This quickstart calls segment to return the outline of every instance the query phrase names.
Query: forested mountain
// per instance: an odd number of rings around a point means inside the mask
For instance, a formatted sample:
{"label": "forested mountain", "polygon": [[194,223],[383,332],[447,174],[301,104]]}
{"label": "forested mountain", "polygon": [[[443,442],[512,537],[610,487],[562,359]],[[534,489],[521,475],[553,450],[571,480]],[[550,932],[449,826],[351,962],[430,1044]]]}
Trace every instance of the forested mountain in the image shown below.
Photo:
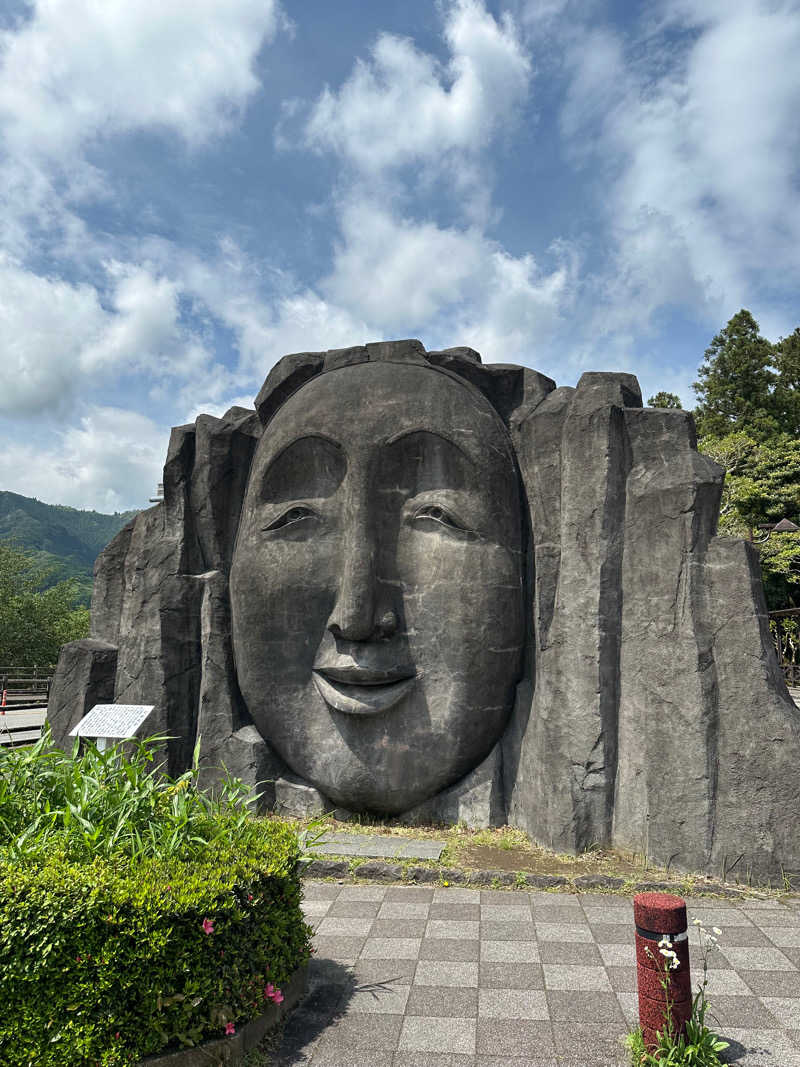
{"label": "forested mountain", "polygon": [[0,540],[11,542],[39,565],[49,571],[44,588],[68,578],[76,578],[79,586],[79,602],[88,605],[91,594],[93,565],[99,553],[115,535],[137,512],[131,511],[110,515],[58,505],[52,505],[8,491],[0,491]]}

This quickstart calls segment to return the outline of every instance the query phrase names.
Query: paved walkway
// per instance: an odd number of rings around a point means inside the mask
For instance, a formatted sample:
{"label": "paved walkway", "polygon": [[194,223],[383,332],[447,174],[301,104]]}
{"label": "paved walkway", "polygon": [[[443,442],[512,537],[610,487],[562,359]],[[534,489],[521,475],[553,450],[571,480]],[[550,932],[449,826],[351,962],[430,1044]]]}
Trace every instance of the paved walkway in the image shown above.
{"label": "paved walkway", "polygon": [[315,841],[309,854],[313,856],[320,855],[350,856],[362,858],[390,858],[439,860],[447,842],[430,839],[413,839],[400,836],[378,835],[365,835],[343,832],[327,833]]}
{"label": "paved walkway", "polygon": [[[631,900],[621,896],[365,885],[306,882],[304,909],[316,932],[308,997],[288,1019],[278,1067],[308,1064],[318,1067],[612,1067],[627,1063],[618,1039],[638,1021]],[[689,916],[723,928],[722,949],[712,957],[709,990],[715,1026],[732,1044],[727,1060],[742,1067],[800,1067],[800,909],[771,902],[728,902],[699,898],[689,901]]]}

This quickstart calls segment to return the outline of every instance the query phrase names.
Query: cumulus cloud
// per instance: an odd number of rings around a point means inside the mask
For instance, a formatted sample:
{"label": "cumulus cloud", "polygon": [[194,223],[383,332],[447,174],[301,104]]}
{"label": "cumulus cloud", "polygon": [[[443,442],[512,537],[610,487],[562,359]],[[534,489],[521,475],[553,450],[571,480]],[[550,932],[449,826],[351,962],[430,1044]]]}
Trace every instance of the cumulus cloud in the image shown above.
{"label": "cumulus cloud", "polygon": [[77,425],[66,428],[48,443],[13,442],[0,451],[0,484],[6,489],[52,502],[109,512],[145,507],[160,480],[168,441],[168,429],[135,412],[111,407],[93,407],[86,412]]}
{"label": "cumulus cloud", "polygon": [[[636,320],[642,323],[660,306],[681,304],[709,321],[718,321],[752,298],[789,303],[800,282],[800,202],[796,196],[800,170],[800,67],[795,60],[800,48],[800,9],[797,4],[760,2],[691,4],[683,0],[662,5],[662,33],[680,31],[679,44],[668,47],[660,33],[648,42],[634,41],[640,57],[609,29],[589,30],[566,50],[573,78],[562,116],[562,127],[578,159],[598,169],[614,253],[596,279],[606,303],[603,312],[607,326],[618,329]],[[656,62],[656,52],[671,57],[666,71]]]}
{"label": "cumulus cloud", "polygon": [[260,46],[275,34],[282,17],[276,0],[171,0],[166,5],[158,0],[102,0],[35,0],[29,19],[20,27],[0,33],[0,116],[8,150],[36,156],[63,157],[85,140],[98,135],[153,126],[173,130],[190,142],[198,143],[220,133],[259,85],[252,66]]}
{"label": "cumulus cloud", "polygon": [[325,296],[354,315],[360,310],[370,322],[379,324],[389,336],[411,331],[429,339],[430,345],[469,344],[494,361],[528,357],[550,337],[560,318],[572,301],[578,262],[568,246],[556,243],[548,252],[555,265],[546,271],[531,254],[513,257],[500,244],[474,228],[442,227],[433,222],[402,218],[376,202],[354,197],[341,205],[342,238],[330,276],[320,284]]}
{"label": "cumulus cloud", "polygon": [[455,0],[447,9],[443,33],[451,58],[443,66],[432,55],[419,51],[412,40],[383,33],[372,48],[369,60],[358,59],[350,76],[337,91],[326,90],[316,102],[306,129],[307,142],[316,149],[334,151],[366,175],[420,161],[432,161],[455,149],[468,155],[486,148],[499,127],[513,117],[527,96],[531,71],[531,63],[509,14],[497,21],[479,0]]}
{"label": "cumulus cloud", "polygon": [[5,256],[0,261],[0,359],[3,369],[4,388],[0,393],[0,413],[15,414],[64,410],[80,388],[91,383],[96,387],[103,374],[129,373],[144,369],[159,378],[198,372],[210,359],[200,340],[180,322],[177,285],[171,280],[153,274],[144,266],[112,262],[105,267],[110,284],[105,294],[89,283],[71,283],[61,278],[41,276]]}

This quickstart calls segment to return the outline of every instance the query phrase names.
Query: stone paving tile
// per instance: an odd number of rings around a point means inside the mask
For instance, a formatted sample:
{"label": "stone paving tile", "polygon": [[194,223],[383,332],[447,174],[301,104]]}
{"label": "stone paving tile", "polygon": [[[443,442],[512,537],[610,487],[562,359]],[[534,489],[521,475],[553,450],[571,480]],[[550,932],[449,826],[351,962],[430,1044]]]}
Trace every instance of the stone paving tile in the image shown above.
{"label": "stone paving tile", "polygon": [[480,890],[480,903],[483,905],[487,904],[506,905],[513,904],[516,898],[514,891],[508,890]]}
{"label": "stone paving tile", "polygon": [[429,920],[427,926],[426,937],[436,939],[451,939],[476,940],[479,936],[479,922],[466,920]]}
{"label": "stone paving tile", "polygon": [[[707,994],[709,998],[713,997],[716,1001],[716,996],[752,996],[752,991],[739,974],[732,969],[709,969],[708,976]],[[693,971],[693,990],[697,988],[702,979],[702,972]]]}
{"label": "stone paving tile", "polygon": [[380,937],[376,938],[369,938],[364,945],[360,958],[367,959],[414,959],[418,957],[421,942],[421,938],[391,938]]}
{"label": "stone paving tile", "polygon": [[[399,1051],[394,1054],[391,1067],[475,1067],[476,1061],[475,1057],[470,1056],[435,1053],[409,1052]],[[509,1066],[504,1063],[504,1067]]]}
{"label": "stone paving tile", "polygon": [[769,927],[766,934],[772,943],[781,948],[800,948],[800,926],[790,926],[786,927]]}
{"label": "stone paving tile", "polygon": [[355,961],[359,956],[364,946],[366,938],[360,937],[328,937],[315,935],[312,942],[315,953],[320,957],[337,960]]}
{"label": "stone paving tile", "polygon": [[760,998],[764,1006],[777,1020],[782,1027],[800,1030],[800,1001],[795,997],[787,997],[768,996]]}
{"label": "stone paving tile", "polygon": [[433,901],[436,903],[459,903],[480,904],[481,891],[476,889],[471,889],[455,887],[446,887],[448,888],[437,887],[434,891]]}
{"label": "stone paving tile", "polygon": [[405,1011],[406,1015],[427,1015],[435,1017],[476,1017],[478,1008],[478,990],[474,988],[461,989],[453,987],[416,985],[411,989]]}
{"label": "stone paving tile", "polygon": [[479,1018],[477,1022],[476,1049],[479,1054],[486,1054],[494,1056],[519,1057],[534,1055],[541,1057],[550,1057],[552,1063],[555,1058],[555,1050],[550,1022],[509,1019]]}
{"label": "stone paving tile", "polygon": [[725,1027],[734,1026],[756,1029],[777,1028],[782,1024],[758,998],[751,996],[731,996],[715,995],[711,1001],[708,1015],[709,1025],[721,1032]]}
{"label": "stone paving tile", "polygon": [[734,926],[742,926],[749,925],[751,921],[745,912],[737,908],[706,908],[699,908],[687,909],[688,920],[691,927],[695,918],[700,919],[705,927],[709,929],[715,926],[722,928],[727,925]]}
{"label": "stone paving tile", "polygon": [[537,1020],[549,1021],[549,1012],[545,991],[510,989],[479,989],[478,998],[478,1018],[487,1018]]}
{"label": "stone paving tile", "polygon": [[570,943],[548,942],[539,942],[538,947],[539,957],[543,963],[573,963],[590,965],[603,963],[599,951],[599,947],[595,944],[568,942]]}
{"label": "stone paving tile", "polygon": [[412,1051],[454,1053],[471,1055],[476,1051],[476,1020],[471,1018],[406,1016],[404,1020],[398,1046],[399,1050]]}
{"label": "stone paving tile", "polygon": [[484,921],[519,923],[526,923],[532,921],[531,907],[527,905],[513,905],[481,904],[479,918]]}
{"label": "stone paving tile", "polygon": [[729,1027],[720,1036],[731,1043],[731,1047],[721,1055],[725,1062],[734,1064],[738,1067],[800,1067],[800,1050],[789,1037],[778,1031]]}
{"label": "stone paving tile", "polygon": [[458,988],[477,987],[478,983],[478,964],[441,961],[419,960],[417,966],[413,981],[413,985],[434,986],[450,986]]}
{"label": "stone paving tile", "polygon": [[351,1014],[338,1019],[335,1026],[328,1027],[320,1037],[314,1053],[315,1060],[318,1051],[332,1047],[378,1051],[394,1051],[397,1047],[403,1020],[403,1015]]}
{"label": "stone paving tile", "polygon": [[609,944],[635,944],[635,928],[633,924],[603,923],[591,923],[591,930],[594,938],[598,943]]}
{"label": "stone paving tile", "polygon": [[634,992],[637,990],[636,967],[607,965],[605,969],[610,981],[612,989],[616,992]]}
{"label": "stone paving tile", "polygon": [[761,947],[745,948],[727,947],[723,945],[719,950],[723,956],[738,970],[796,970],[795,966],[787,956],[777,948],[765,948]]}
{"label": "stone paving tile", "polygon": [[626,1056],[622,1040],[626,1031],[624,1023],[605,1025],[601,1023],[587,1023],[574,1020],[569,1022],[553,1024],[553,1036],[557,1053],[561,1056],[567,1056],[575,1063],[585,1063],[609,1062],[613,1064],[626,1064]]}
{"label": "stone paving tile", "polygon": [[584,907],[584,914],[587,920],[591,923],[633,926],[633,912],[632,908],[628,909],[616,908]]}
{"label": "stone paving tile", "polygon": [[482,939],[491,940],[525,940],[532,941],[536,940],[536,925],[531,921],[512,922],[490,921],[482,921],[480,925],[480,935]]}
{"label": "stone paving tile", "polygon": [[638,1024],[639,1020],[638,993],[629,991],[621,991],[616,993],[617,1001],[621,1012],[629,1028],[635,1028]]}
{"label": "stone paving tile", "polygon": [[404,1014],[410,990],[410,985],[391,985],[384,983],[374,984],[366,988],[358,989],[352,993],[346,1004],[345,1009],[346,1014]]}
{"label": "stone paving tile", "polygon": [[481,961],[479,968],[479,987],[484,988],[521,989],[544,989],[544,974],[542,966],[536,963],[518,963]]}
{"label": "stone paving tile", "polygon": [[[349,1048],[325,1047],[315,1052],[311,1061],[312,1067],[393,1067],[394,1059],[393,1052],[372,1050],[365,1052]],[[294,1067],[294,1061],[290,1061],[292,1067]]]}
{"label": "stone paving tile", "polygon": [[423,939],[420,948],[419,959],[436,960],[456,962],[478,962],[480,955],[480,941],[475,940],[435,939]]}
{"label": "stone paving tile", "polygon": [[600,966],[567,965],[560,964],[543,964],[545,986],[546,990],[568,990],[583,991],[592,990],[597,991],[612,992],[612,988],[604,967]]}
{"label": "stone paving tile", "polygon": [[502,941],[493,941],[481,940],[480,945],[480,960],[487,962],[500,962],[531,963],[538,962],[539,958],[537,942],[527,941],[522,942],[506,940]]}
{"label": "stone paving tile", "polygon": [[752,971],[741,969],[737,974],[753,994],[760,996],[771,995],[782,997],[794,997],[800,999],[800,972],[778,971]]}
{"label": "stone paving tile", "polygon": [[388,938],[422,938],[426,932],[427,922],[426,918],[407,918],[382,919],[378,918],[372,924],[369,937]]}
{"label": "stone paving tile", "polygon": [[557,923],[575,923],[584,921],[584,915],[579,908],[556,906],[548,906],[546,907],[533,904],[533,917],[536,922]]}
{"label": "stone paving tile", "polygon": [[416,959],[359,959],[350,967],[350,972],[357,988],[373,984],[400,985],[410,985],[416,968]]}
{"label": "stone paving tile", "polygon": [[428,903],[416,901],[412,902],[401,902],[393,900],[386,900],[381,904],[376,916],[381,919],[394,919],[417,918],[427,919],[430,907]]}
{"label": "stone paving tile", "polygon": [[342,886],[337,899],[340,901],[382,901],[386,894],[388,888],[384,886],[364,885],[349,885],[347,886]]}
{"label": "stone paving tile", "polygon": [[372,925],[372,918],[331,918],[326,916],[320,920],[316,928],[317,934],[322,937],[366,937]]}
{"label": "stone paving tile", "polygon": [[328,918],[360,918],[364,919],[377,917],[381,905],[379,901],[367,901],[344,899],[340,899],[330,902],[319,901],[310,903],[320,905],[326,905],[328,909],[326,914]]}
{"label": "stone paving tile", "polygon": [[[800,910],[783,908],[779,910],[747,911],[742,909],[741,913],[748,919],[763,929],[773,926],[800,926]],[[714,925],[722,926],[721,922]]]}
{"label": "stone paving tile", "polygon": [[616,993],[593,990],[557,990],[547,990],[547,1000],[552,1021],[568,1021],[578,1019],[587,1022],[599,1021],[605,1023],[624,1020]]}
{"label": "stone paving tile", "polygon": [[338,897],[342,887],[334,884],[321,882],[305,882],[303,886],[303,895],[306,900],[319,899],[323,899],[332,900]]}
{"label": "stone paving tile", "polygon": [[572,907],[580,908],[581,904],[579,896],[575,894],[570,894],[558,892],[534,891],[530,891],[528,895],[533,905],[547,906]]}
{"label": "stone paving tile", "polygon": [[429,916],[430,920],[448,920],[452,921],[459,920],[479,921],[481,917],[481,906],[477,903],[450,901],[434,902],[430,906]]}
{"label": "stone paving tile", "polygon": [[592,928],[587,924],[550,923],[537,921],[535,924],[537,937],[541,941],[576,943],[593,942]]}
{"label": "stone paving tile", "polygon": [[385,899],[387,901],[429,903],[433,900],[434,888],[403,886],[391,886],[386,888]]}
{"label": "stone paving tile", "polygon": [[598,946],[604,965],[609,966],[635,966],[636,962],[635,949],[634,945],[626,944],[615,944],[599,943]]}
{"label": "stone paving tile", "polygon": [[[756,926],[726,926],[720,939],[723,943],[731,947],[769,947],[771,943],[766,933]],[[690,944],[691,951],[694,957],[699,954],[699,947],[697,939],[692,936]]]}

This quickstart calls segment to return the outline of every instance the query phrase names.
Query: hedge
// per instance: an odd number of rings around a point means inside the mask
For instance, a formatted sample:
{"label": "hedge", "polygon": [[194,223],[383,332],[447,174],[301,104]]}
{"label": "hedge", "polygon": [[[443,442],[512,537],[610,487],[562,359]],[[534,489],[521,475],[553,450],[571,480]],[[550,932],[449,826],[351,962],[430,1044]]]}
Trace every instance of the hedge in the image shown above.
{"label": "hedge", "polygon": [[76,859],[72,849],[51,839],[46,856],[22,857],[0,849],[0,1062],[6,1067],[107,1067],[131,1064],[149,1054],[192,1045],[225,1032],[261,1014],[268,1000],[280,1000],[280,988],[308,957],[310,932],[300,909],[299,848],[294,830],[277,822],[251,819],[244,828],[234,814],[216,817],[231,820],[231,834],[218,836],[191,857],[102,857]]}

